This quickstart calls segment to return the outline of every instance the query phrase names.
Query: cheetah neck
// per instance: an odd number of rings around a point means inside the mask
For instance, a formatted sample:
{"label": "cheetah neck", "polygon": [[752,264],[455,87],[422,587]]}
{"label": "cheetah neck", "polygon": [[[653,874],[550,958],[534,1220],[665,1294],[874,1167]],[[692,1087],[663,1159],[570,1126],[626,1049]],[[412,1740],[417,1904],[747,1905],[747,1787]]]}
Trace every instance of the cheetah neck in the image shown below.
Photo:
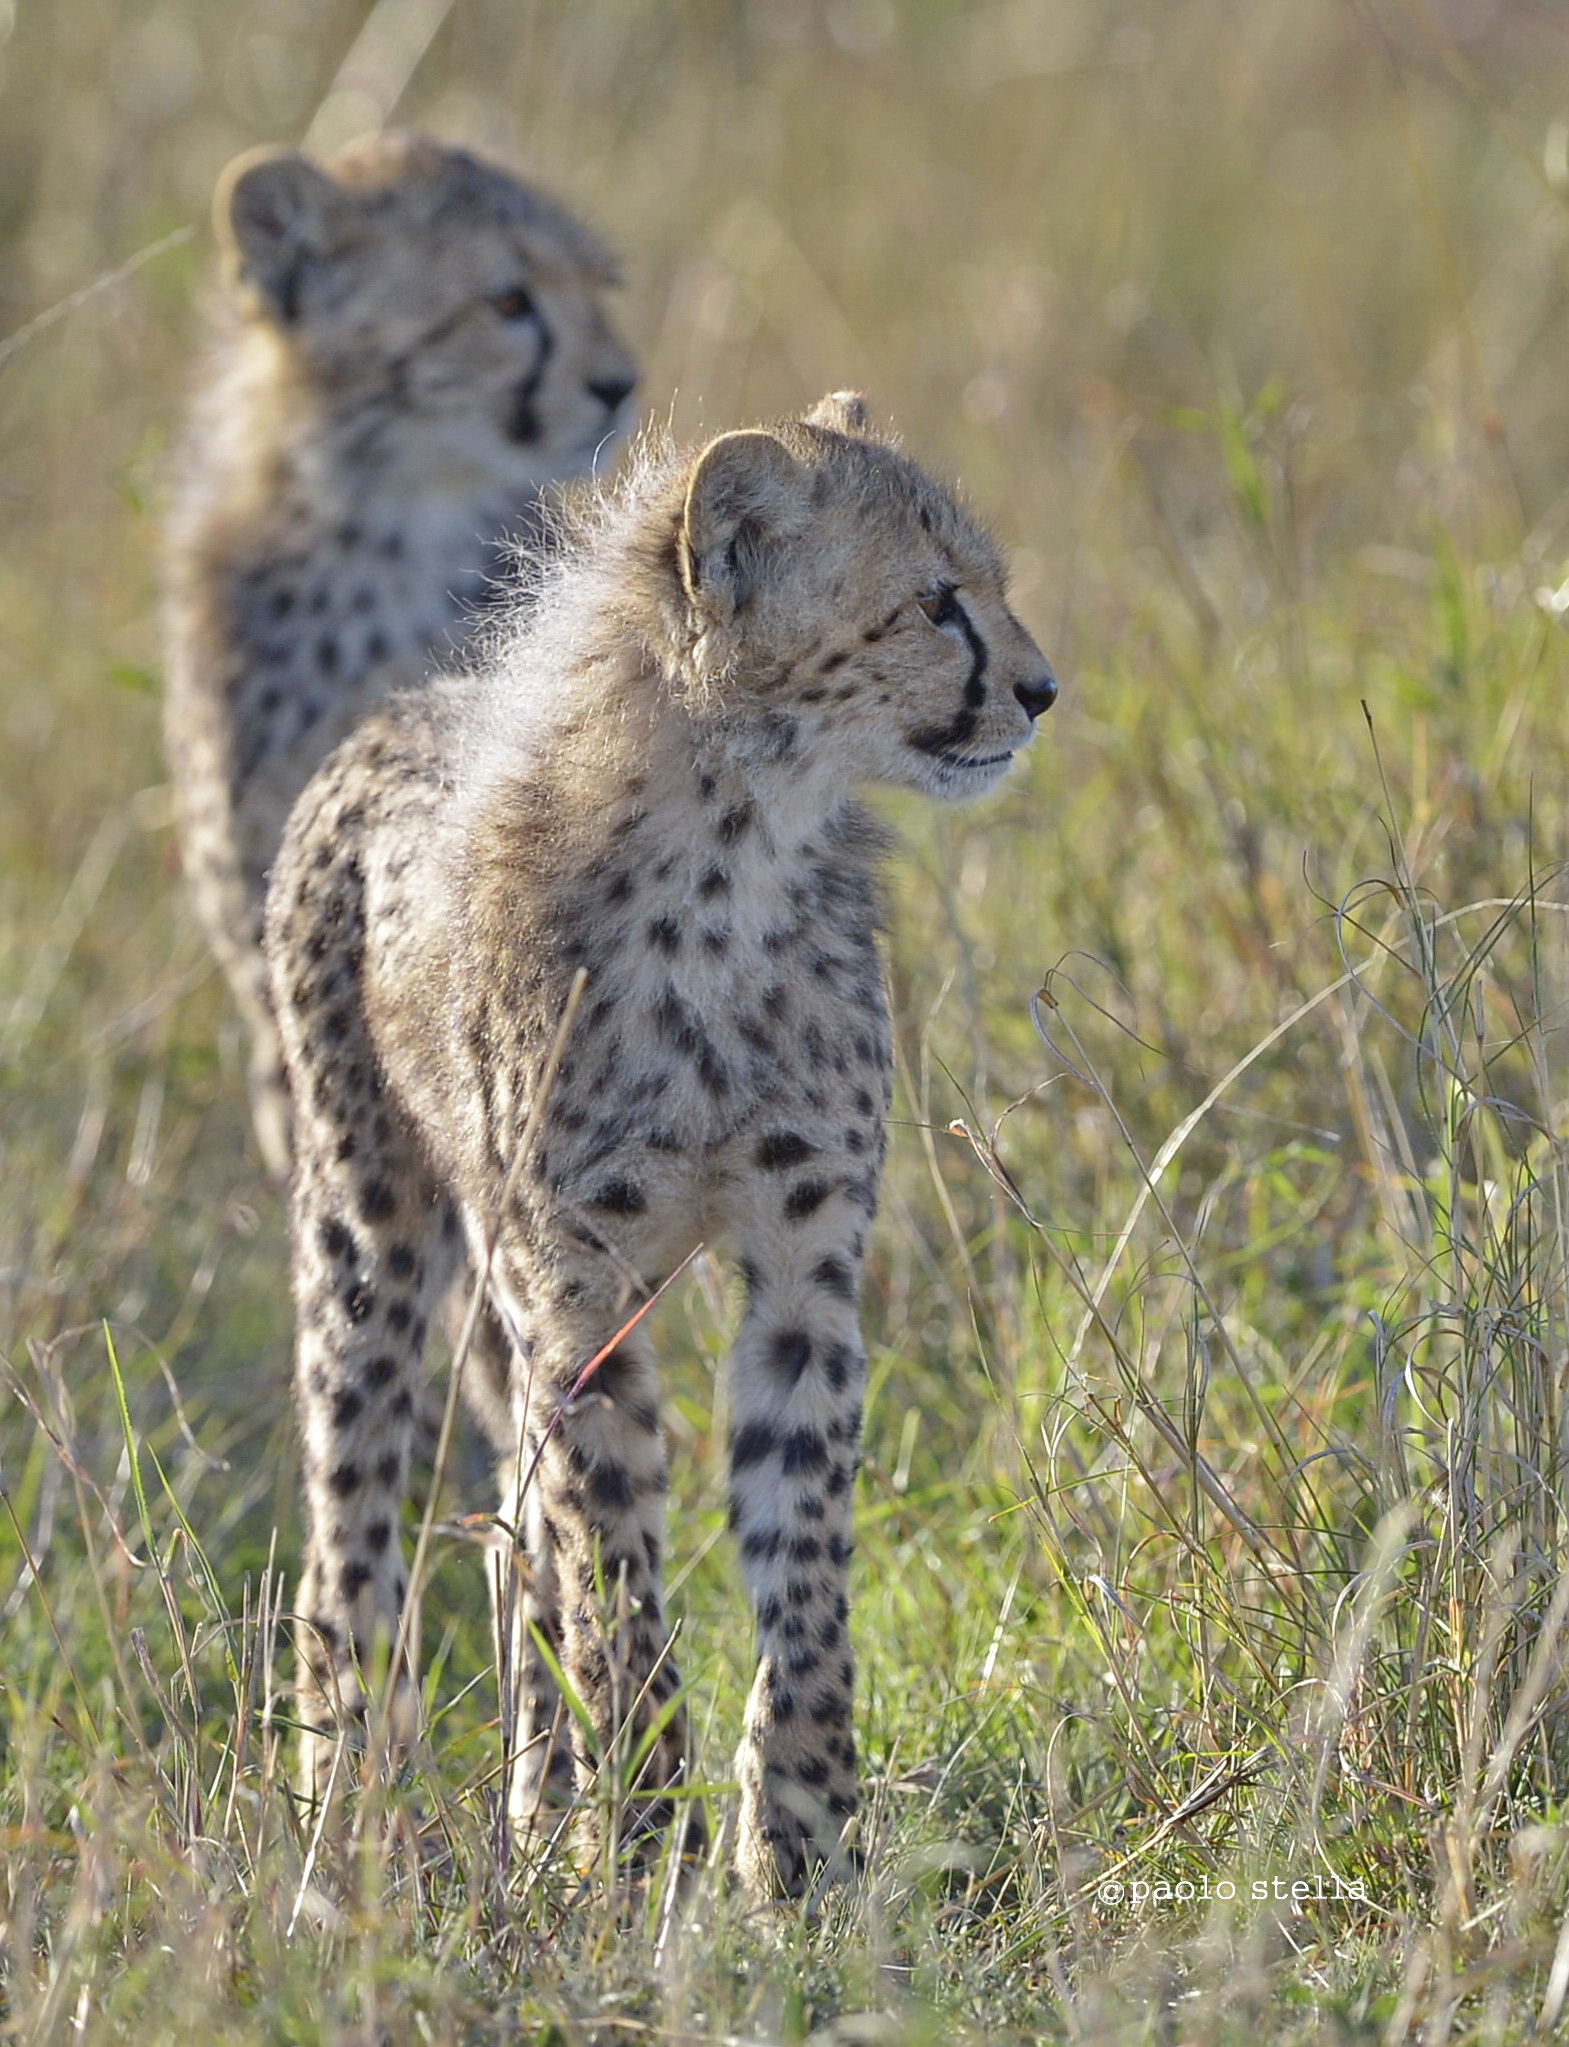
{"label": "cheetah neck", "polygon": [[[620,677],[611,664],[580,674],[578,708],[544,720],[525,748],[514,725],[508,762],[494,766],[452,816],[460,899],[475,884],[503,923],[518,915],[592,914],[602,895],[610,910],[634,898],[653,916],[725,911],[740,942],[777,927],[801,872],[858,810],[853,785],[829,749],[810,746],[792,720],[773,713],[697,716],[648,669]],[[859,833],[873,865],[881,844],[869,829]]]}

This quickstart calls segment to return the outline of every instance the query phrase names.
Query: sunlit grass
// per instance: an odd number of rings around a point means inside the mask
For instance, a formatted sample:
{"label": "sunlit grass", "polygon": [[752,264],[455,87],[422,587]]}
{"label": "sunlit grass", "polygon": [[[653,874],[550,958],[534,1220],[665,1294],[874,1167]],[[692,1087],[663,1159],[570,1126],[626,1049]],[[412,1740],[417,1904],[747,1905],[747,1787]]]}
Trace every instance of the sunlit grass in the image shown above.
{"label": "sunlit grass", "polygon": [[[1566,539],[1564,33],[1549,9],[1256,5],[548,5],[438,5],[398,114],[495,147],[555,182],[622,248],[649,409],[686,431],[779,413],[849,383],[967,488],[1015,558],[1017,599],[1066,681],[1029,766],[982,812],[936,814],[901,799],[890,962],[902,1069],[865,1320],[873,1364],[855,1579],[868,1879],[818,1915],[751,1915],[715,1865],[676,1892],[583,1884],[569,1854],[518,1868],[495,1828],[498,1739],[483,1574],[471,1543],[439,1538],[424,1602],[428,1750],[406,1782],[356,1793],[350,1842],[317,1841],[286,1793],[287,1605],[300,1551],[281,1206],[248,1151],[235,1031],[177,888],[158,740],[155,554],[160,466],[179,409],[206,249],[180,243],[0,358],[0,1073],[0,1617],[0,1941],[8,2034],[20,2040],[1120,2041],[1516,2040],[1569,2009],[1569,1729],[1565,1717],[1569,735],[1561,613]],[[189,221],[233,150],[354,114],[332,83],[367,8],[26,1],[0,18],[0,329],[7,331]],[[723,1518],[725,1289],[705,1264],[664,1314],[675,1597],[701,1777],[722,1788],[740,1724],[750,1646]],[[462,1446],[452,1504],[490,1504]]]}

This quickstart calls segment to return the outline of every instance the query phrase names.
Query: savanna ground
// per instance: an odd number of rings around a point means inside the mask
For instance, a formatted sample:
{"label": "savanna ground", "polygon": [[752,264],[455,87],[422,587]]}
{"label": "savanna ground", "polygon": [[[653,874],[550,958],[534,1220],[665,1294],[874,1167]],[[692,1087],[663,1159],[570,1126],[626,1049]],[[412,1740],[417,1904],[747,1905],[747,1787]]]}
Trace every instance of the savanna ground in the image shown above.
{"label": "savanna ground", "polygon": [[[0,1412],[0,1897],[5,2037],[30,2041],[1514,2041],[1569,2011],[1569,1382],[1569,885],[1569,406],[1569,18],[1546,0],[764,0],[0,1],[0,732],[3,1402]],[[686,432],[768,416],[850,383],[972,495],[1012,552],[1018,601],[1066,683],[1027,766],[978,813],[900,804],[891,967],[904,1064],[865,1321],[874,1361],[856,1576],[868,1878],[810,1915],[753,1916],[717,1871],[628,1895],[498,1857],[486,1598],[473,1545],[438,1537],[425,1602],[431,1745],[408,1800],[440,1852],[412,1859],[368,1793],[355,1846],[320,1854],[290,1807],[271,1716],[299,1538],[282,1210],[249,1145],[234,1028],[177,886],[159,744],[156,566],[160,476],[189,370],[215,172],[253,140],[340,140],[390,113],[496,149],[561,188],[620,247],[648,409]],[[673,1461],[672,1556],[703,1776],[722,1793],[747,1675],[748,1633],[723,1523],[723,1280],[699,1267],[664,1314]],[[461,1474],[444,1512],[489,1504]]]}

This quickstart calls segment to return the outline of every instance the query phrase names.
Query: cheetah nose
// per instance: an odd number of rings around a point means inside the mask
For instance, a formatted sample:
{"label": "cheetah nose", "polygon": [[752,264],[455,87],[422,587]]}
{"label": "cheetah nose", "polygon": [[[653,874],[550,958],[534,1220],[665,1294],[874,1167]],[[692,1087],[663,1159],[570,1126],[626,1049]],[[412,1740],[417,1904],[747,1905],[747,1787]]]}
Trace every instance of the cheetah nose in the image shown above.
{"label": "cheetah nose", "polygon": [[1058,694],[1058,686],[1054,674],[1048,668],[1037,678],[1016,684],[1013,693],[1031,720],[1035,720],[1052,706]]}
{"label": "cheetah nose", "polygon": [[588,392],[603,405],[608,413],[614,413],[635,388],[635,377],[623,377],[587,382]]}

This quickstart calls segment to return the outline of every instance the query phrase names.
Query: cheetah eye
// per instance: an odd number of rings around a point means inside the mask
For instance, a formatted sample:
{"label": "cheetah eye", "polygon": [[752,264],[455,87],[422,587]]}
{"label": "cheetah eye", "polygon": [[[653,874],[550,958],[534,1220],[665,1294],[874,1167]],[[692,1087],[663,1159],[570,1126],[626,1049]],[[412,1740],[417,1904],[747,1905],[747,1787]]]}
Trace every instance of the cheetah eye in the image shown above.
{"label": "cheetah eye", "polygon": [[490,295],[488,302],[494,311],[503,319],[509,322],[519,322],[538,318],[537,308],[533,297],[525,286],[516,285]]}
{"label": "cheetah eye", "polygon": [[954,586],[944,584],[922,593],[916,600],[919,608],[928,621],[939,627],[952,622],[961,615]]}

